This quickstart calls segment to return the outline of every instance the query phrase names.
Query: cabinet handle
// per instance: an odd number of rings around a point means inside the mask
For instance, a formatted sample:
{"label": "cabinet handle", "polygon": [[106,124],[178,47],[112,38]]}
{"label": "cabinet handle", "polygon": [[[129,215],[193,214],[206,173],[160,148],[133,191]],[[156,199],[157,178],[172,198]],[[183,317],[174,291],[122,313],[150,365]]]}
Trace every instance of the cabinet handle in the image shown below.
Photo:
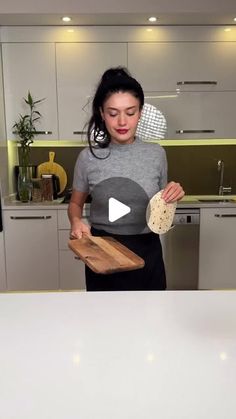
{"label": "cabinet handle", "polygon": [[178,80],[177,85],[217,85],[217,81],[179,81]]}
{"label": "cabinet handle", "polygon": [[76,256],[75,255],[74,259],[79,260],[80,260],[80,257]]}
{"label": "cabinet handle", "polygon": [[218,218],[236,218],[236,214],[215,214],[214,216]]}
{"label": "cabinet handle", "polygon": [[189,134],[202,133],[215,133],[215,130],[210,130],[212,129],[206,130],[189,130],[179,129],[181,130],[176,130],[176,134],[187,134],[185,133]]}
{"label": "cabinet handle", "polygon": [[[52,131],[38,131],[34,132],[34,134],[38,135],[42,134],[40,135],[52,135]],[[18,131],[13,131],[13,134],[16,135],[18,134]]]}
{"label": "cabinet handle", "polygon": [[36,134],[38,134],[41,135],[39,134],[44,135],[52,135],[52,131],[36,131]]}
{"label": "cabinet handle", "polygon": [[73,134],[76,135],[87,134],[87,132],[85,131],[73,131]]}
{"label": "cabinet handle", "polygon": [[15,220],[47,220],[52,218],[52,216],[10,216],[10,219]]}

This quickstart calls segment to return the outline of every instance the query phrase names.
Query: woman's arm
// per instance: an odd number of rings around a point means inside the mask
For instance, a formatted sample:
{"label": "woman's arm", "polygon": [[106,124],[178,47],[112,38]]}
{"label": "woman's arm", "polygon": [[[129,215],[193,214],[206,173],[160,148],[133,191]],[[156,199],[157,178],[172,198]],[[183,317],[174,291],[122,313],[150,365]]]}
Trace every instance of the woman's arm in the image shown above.
{"label": "woman's arm", "polygon": [[88,194],[87,192],[82,192],[75,190],[73,190],[68,209],[68,214],[71,225],[71,231],[70,236],[72,239],[75,238],[82,238],[83,234],[91,235],[90,228],[91,227],[84,223],[83,224],[82,219],[83,207]]}

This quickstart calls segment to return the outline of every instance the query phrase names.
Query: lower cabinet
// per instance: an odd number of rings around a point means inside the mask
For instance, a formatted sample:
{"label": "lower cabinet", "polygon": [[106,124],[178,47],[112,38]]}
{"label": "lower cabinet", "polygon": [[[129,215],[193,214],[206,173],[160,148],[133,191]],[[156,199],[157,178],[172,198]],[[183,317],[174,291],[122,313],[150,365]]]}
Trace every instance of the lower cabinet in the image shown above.
{"label": "lower cabinet", "polygon": [[[85,266],[83,262],[68,248],[68,244],[70,231],[70,224],[68,219],[67,210],[58,210],[58,232],[59,254],[59,288],[63,290],[75,289],[82,290],[86,290],[85,277]],[[83,216],[83,221],[87,223],[87,218]]]}
{"label": "lower cabinet", "polygon": [[236,289],[235,259],[236,237],[236,208],[204,208],[200,210],[200,240],[199,263],[199,289]]}
{"label": "lower cabinet", "polygon": [[6,289],[6,278],[5,261],[5,256],[4,239],[3,234],[0,230],[0,291],[5,291]]}
{"label": "lower cabinet", "polygon": [[59,253],[59,285],[60,289],[65,290],[71,290],[76,289],[85,290],[86,286],[85,285],[85,266],[83,262],[73,254],[73,252],[69,250],[60,250]]}
{"label": "lower cabinet", "polygon": [[59,269],[58,246],[57,223],[57,210],[3,210],[4,221],[6,260],[7,284],[7,290],[54,290],[59,288]]}

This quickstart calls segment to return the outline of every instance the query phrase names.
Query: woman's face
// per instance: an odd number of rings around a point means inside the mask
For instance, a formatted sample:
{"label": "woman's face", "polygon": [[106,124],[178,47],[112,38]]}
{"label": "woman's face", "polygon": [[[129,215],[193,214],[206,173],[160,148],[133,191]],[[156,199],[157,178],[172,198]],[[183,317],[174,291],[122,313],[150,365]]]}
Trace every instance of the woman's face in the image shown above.
{"label": "woman's face", "polygon": [[101,114],[106,126],[107,130],[111,137],[111,142],[115,143],[124,144],[133,143],[137,126],[141,113],[140,108],[140,104],[139,100],[130,93],[126,92],[118,92],[113,94],[104,102],[103,109],[100,110]]}

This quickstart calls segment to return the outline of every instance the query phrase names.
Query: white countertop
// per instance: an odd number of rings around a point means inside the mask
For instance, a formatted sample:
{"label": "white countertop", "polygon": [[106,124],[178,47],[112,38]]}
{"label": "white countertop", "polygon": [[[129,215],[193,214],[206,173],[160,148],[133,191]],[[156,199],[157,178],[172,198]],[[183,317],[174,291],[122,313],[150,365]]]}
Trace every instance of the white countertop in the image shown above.
{"label": "white countertop", "polygon": [[[217,195],[185,195],[183,199],[178,202],[178,208],[188,208],[192,207],[199,208],[211,207],[224,208],[236,208],[236,195],[221,196]],[[11,210],[15,209],[20,210],[43,210],[58,209],[62,210],[68,208],[68,203],[63,203],[60,197],[58,200],[50,202],[49,201],[36,203],[35,202],[23,203],[13,197],[5,197],[3,201],[3,210]],[[221,200],[226,198],[231,199],[227,202],[221,202]],[[85,207],[89,209],[90,204],[86,202]],[[206,198],[206,202],[198,201]],[[214,201],[207,201],[207,199],[211,199]]]}
{"label": "white countertop", "polygon": [[0,294],[0,358],[1,362],[0,383],[0,419],[186,419],[236,419],[236,291],[211,291],[157,292],[80,293],[76,292],[56,293]]}

